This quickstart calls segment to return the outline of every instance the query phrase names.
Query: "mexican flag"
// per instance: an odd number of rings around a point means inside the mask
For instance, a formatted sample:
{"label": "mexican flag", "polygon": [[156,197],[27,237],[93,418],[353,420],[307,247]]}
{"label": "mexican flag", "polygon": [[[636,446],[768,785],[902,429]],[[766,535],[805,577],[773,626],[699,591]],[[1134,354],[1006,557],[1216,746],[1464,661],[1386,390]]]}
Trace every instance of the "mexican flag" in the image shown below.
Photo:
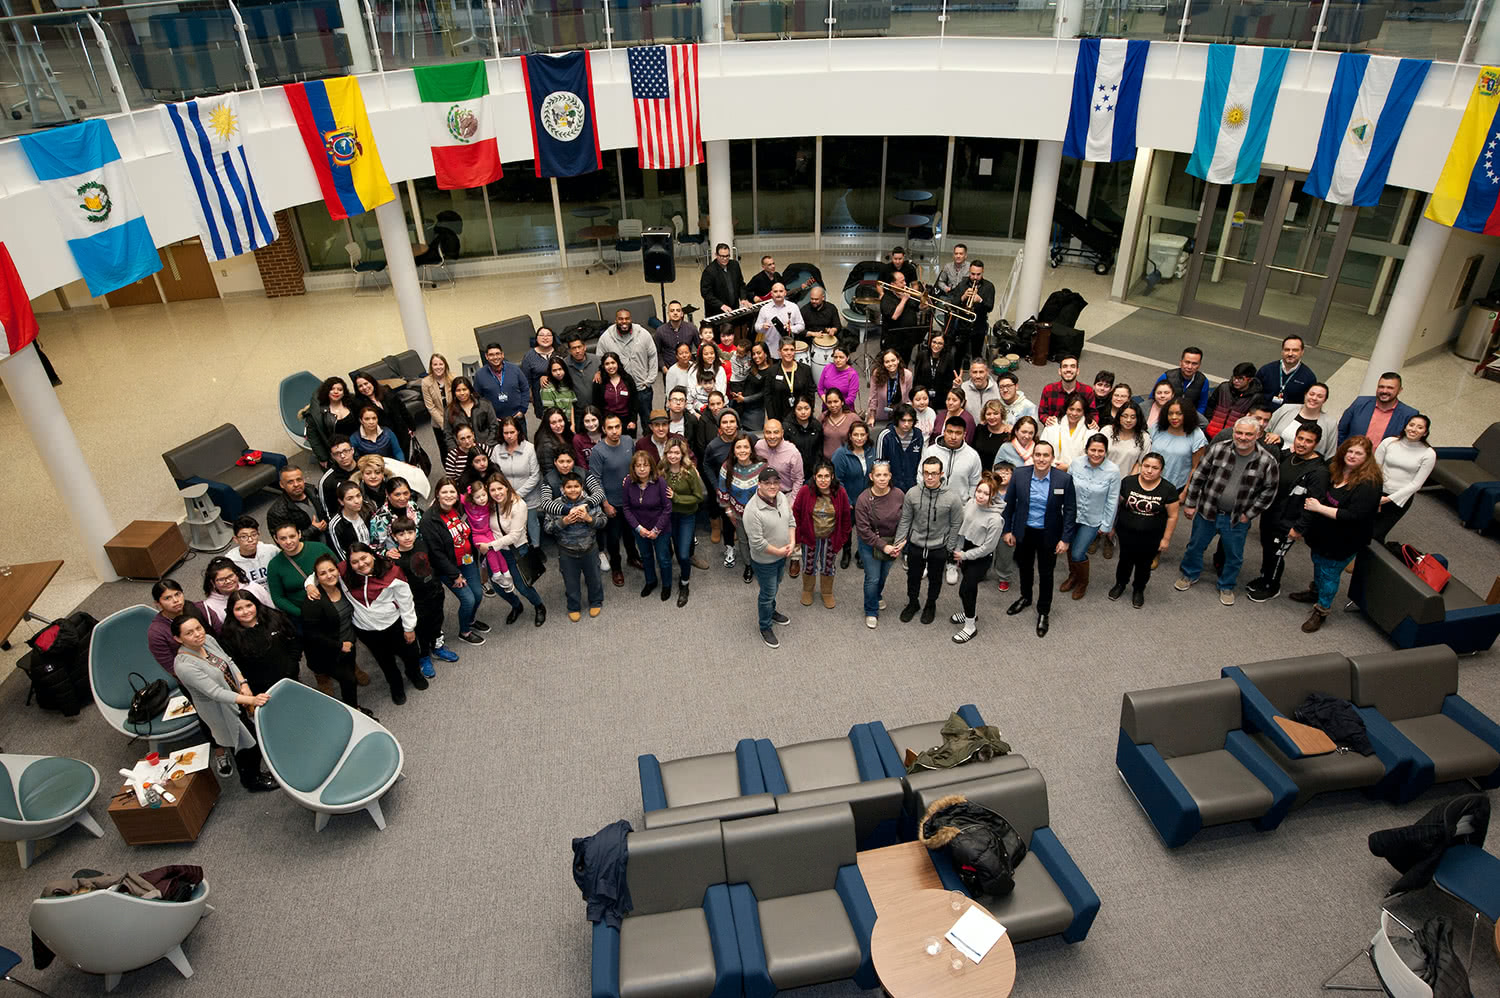
{"label": "mexican flag", "polygon": [[481,60],[463,63],[416,68],[414,72],[427,119],[437,186],[442,189],[460,189],[476,187],[498,180],[503,172],[488,102],[489,87],[485,65]]}

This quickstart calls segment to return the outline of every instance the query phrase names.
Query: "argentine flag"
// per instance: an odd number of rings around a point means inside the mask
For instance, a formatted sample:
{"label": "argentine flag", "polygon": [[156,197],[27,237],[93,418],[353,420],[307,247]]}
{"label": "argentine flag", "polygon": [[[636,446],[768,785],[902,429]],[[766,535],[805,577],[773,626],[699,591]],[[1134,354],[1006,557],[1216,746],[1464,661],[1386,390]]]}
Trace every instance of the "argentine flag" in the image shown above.
{"label": "argentine flag", "polygon": [[1074,79],[1072,102],[1063,151],[1066,156],[1093,162],[1109,162],[1134,159],[1136,155],[1136,126],[1141,86],[1149,42],[1143,40],[1101,39],[1082,39],[1079,44]]}
{"label": "argentine flag", "polygon": [[206,255],[213,260],[221,260],[263,247],[275,241],[278,232],[262,206],[243,146],[243,136],[236,95],[230,94],[162,106],[169,143],[179,155],[187,187],[194,192],[193,209]]}
{"label": "argentine flag", "polygon": [[1403,59],[1345,52],[1340,55],[1315,157],[1304,186],[1306,192],[1335,204],[1361,206],[1378,204],[1401,132],[1430,67],[1431,60]]}
{"label": "argentine flag", "polygon": [[1258,178],[1266,141],[1287,60],[1288,49],[1215,44],[1210,46],[1194,151],[1186,172],[1214,184],[1250,184]]}
{"label": "argentine flag", "polygon": [[19,137],[23,149],[41,185],[52,199],[55,216],[91,295],[97,297],[131,284],[161,269],[161,260],[133,192],[125,166],[105,121],[92,119],[62,129]]}

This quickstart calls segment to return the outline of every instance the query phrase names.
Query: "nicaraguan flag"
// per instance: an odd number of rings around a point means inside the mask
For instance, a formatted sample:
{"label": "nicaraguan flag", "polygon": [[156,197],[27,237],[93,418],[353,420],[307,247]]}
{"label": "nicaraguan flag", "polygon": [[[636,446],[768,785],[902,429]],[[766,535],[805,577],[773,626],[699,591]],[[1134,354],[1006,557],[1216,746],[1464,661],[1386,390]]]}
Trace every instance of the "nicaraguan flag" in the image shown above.
{"label": "nicaraguan flag", "polygon": [[1288,49],[1215,44],[1210,46],[1194,151],[1186,172],[1214,184],[1250,184],[1258,178],[1267,137],[1287,60]]}
{"label": "nicaraguan flag", "polygon": [[91,294],[96,297],[131,284],[161,269],[161,260],[129,182],[127,171],[105,121],[93,118],[62,129],[20,136],[21,145],[39,180],[54,204],[54,214]]}
{"label": "nicaraguan flag", "polygon": [[245,152],[236,95],[231,94],[163,106],[169,143],[178,152],[185,170],[189,188],[195,192],[194,211],[206,255],[212,260],[221,260],[267,246],[277,238],[277,232],[261,203]]}
{"label": "nicaraguan flag", "polygon": [[1429,200],[1425,214],[1427,218],[1448,226],[1490,235],[1500,235],[1500,67],[1486,66],[1480,70],[1443,168]]}
{"label": "nicaraguan flag", "polygon": [[1377,205],[1388,175],[1397,142],[1430,66],[1431,60],[1403,59],[1347,52],[1340,55],[1314,161],[1304,184],[1305,192],[1335,204],[1364,206]]}
{"label": "nicaraguan flag", "polygon": [[1136,126],[1141,86],[1149,42],[1144,40],[1098,39],[1080,40],[1075,71],[1072,102],[1063,151],[1066,156],[1093,162],[1109,162],[1134,159],[1136,155]]}

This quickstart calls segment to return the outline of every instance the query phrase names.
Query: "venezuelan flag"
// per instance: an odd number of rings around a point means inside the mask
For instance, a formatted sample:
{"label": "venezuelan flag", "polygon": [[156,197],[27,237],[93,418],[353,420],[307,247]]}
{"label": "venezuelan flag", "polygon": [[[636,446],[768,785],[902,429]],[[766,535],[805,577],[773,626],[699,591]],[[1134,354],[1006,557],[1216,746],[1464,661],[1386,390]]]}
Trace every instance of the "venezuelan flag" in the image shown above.
{"label": "venezuelan flag", "polygon": [[1478,233],[1500,235],[1500,120],[1500,68],[1485,67],[1480,71],[1446,161],[1425,213],[1427,218],[1445,225]]}
{"label": "venezuelan flag", "polygon": [[336,220],[361,214],[394,199],[394,194],[380,160],[357,79],[350,76],[284,86],[289,105],[307,150],[331,217]]}

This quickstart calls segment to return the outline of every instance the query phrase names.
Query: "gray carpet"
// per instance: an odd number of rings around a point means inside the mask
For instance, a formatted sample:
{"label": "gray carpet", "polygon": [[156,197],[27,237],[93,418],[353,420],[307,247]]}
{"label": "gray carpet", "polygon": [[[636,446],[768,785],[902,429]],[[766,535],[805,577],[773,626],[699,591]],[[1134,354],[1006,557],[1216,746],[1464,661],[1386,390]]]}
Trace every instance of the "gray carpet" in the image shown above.
{"label": "gray carpet", "polygon": [[[6,894],[0,942],[25,953],[27,905],[46,881],[80,867],[138,870],[181,861],[205,867],[217,907],[185,944],[197,976],[185,982],[165,961],[125,977],[119,995],[250,997],[297,994],[572,997],[589,993],[589,930],[570,873],[570,841],[620,817],[641,818],[635,755],[655,751],[662,759],[729,749],[740,736],[768,737],[779,743],[826,737],[873,718],[894,726],[938,717],[971,700],[1049,780],[1052,826],[1103,899],[1099,918],[1083,944],[1036,941],[1018,946],[1017,996],[1318,995],[1318,981],[1370,939],[1392,871],[1365,849],[1368,832],[1409,822],[1459,788],[1447,785],[1399,809],[1349,793],[1319,798],[1264,835],[1243,824],[1207,830],[1182,849],[1165,850],[1114,771],[1113,755],[1122,690],[1215,677],[1222,665],[1329,650],[1351,653],[1387,649],[1388,641],[1357,614],[1338,614],[1314,637],[1297,632],[1304,609],[1285,600],[1221,608],[1211,586],[1171,592],[1180,540],[1152,583],[1145,610],[1108,602],[1097,582],[1084,602],[1058,601],[1050,637],[1037,640],[1028,617],[1007,618],[993,588],[980,597],[980,641],[955,647],[945,624],[903,626],[890,614],[873,634],[862,625],[856,573],[838,577],[838,609],[802,608],[789,591],[780,604],[794,618],[778,651],[764,649],[754,631],[752,589],[719,566],[696,577],[688,608],[638,598],[639,574],[607,593],[601,618],[568,623],[555,569],[541,581],[553,616],[541,631],[524,620],[502,633],[503,604],[485,602],[495,633],[402,707],[392,706],[378,677],[363,697],[404,744],[408,778],[385,797],[386,832],[361,815],[338,817],[315,835],[312,816],[279,794],[247,795],[230,782],[197,844],[131,849],[110,829],[101,798],[92,809],[108,832],[102,841],[71,830],[23,873],[9,851],[0,851],[0,882]],[[23,706],[26,689],[16,675],[0,686],[6,750],[77,756],[112,774],[138,752],[91,711],[71,720]],[[1496,543],[1460,529],[1447,505],[1423,495],[1397,530],[1402,539],[1449,554],[1455,574],[1483,592],[1500,561]],[[1500,716],[1500,656],[1492,651],[1461,663],[1461,692],[1490,716]],[[102,985],[62,966],[36,973],[23,965],[18,975],[57,995],[94,993]],[[144,584],[103,585],[83,606],[98,616],[148,597]],[[1475,952],[1475,994],[1496,994],[1500,979],[1487,923]],[[1403,918],[1439,911],[1455,918],[1466,946],[1466,912],[1427,893],[1395,904]],[[1101,365],[1140,381],[1148,368],[1084,357],[1086,375]],[[1025,367],[1022,385],[1034,398],[1051,369]],[[852,985],[807,989],[806,995],[853,995]],[[184,581],[201,574],[202,557],[176,571]],[[941,620],[957,606],[950,588],[940,600]],[[1294,556],[1290,581],[1305,579],[1305,562]],[[1368,983],[1367,966],[1349,972]]]}
{"label": "gray carpet", "polygon": [[[1279,337],[1271,337],[1143,308],[1115,322],[1090,340],[1093,344],[1151,357],[1161,356],[1163,342],[1186,345],[1192,344],[1204,349],[1204,372],[1217,381],[1228,377],[1236,363],[1247,360],[1258,367],[1279,356]],[[1345,354],[1309,345],[1305,350],[1304,362],[1323,379],[1330,377],[1349,359]]]}

